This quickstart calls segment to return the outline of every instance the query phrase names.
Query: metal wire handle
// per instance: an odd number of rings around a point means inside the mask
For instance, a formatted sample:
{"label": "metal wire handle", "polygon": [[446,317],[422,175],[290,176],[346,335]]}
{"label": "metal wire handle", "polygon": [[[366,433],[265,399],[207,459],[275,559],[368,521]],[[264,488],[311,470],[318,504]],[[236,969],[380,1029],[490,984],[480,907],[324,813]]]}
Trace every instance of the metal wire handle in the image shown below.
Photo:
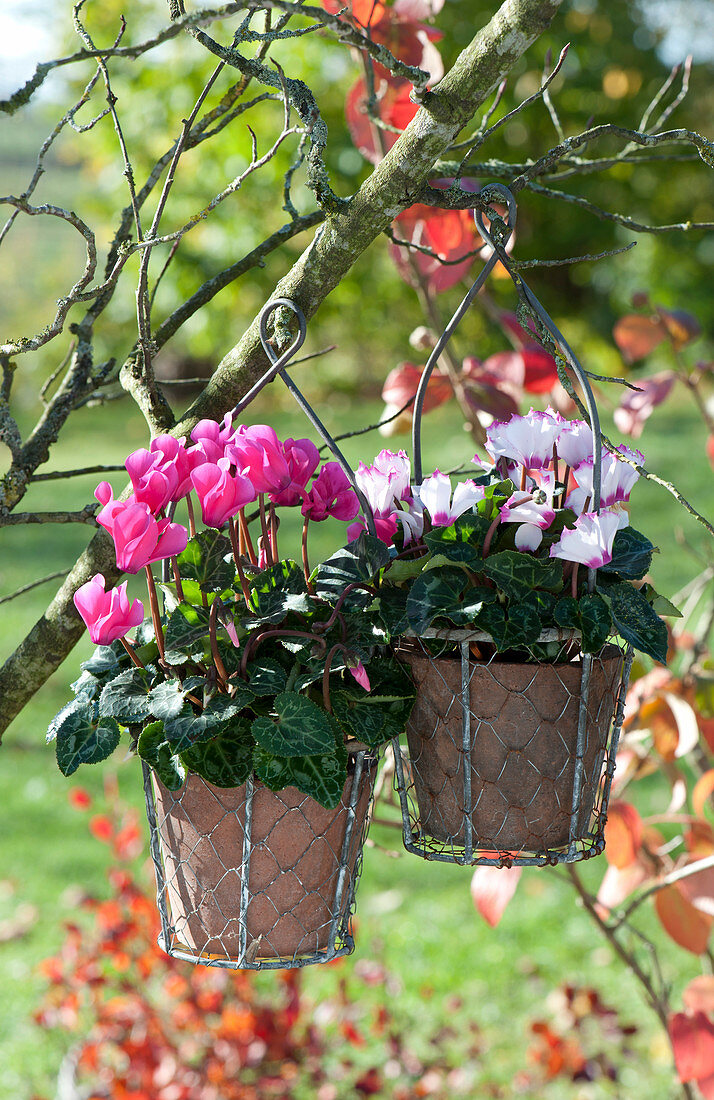
{"label": "metal wire handle", "polygon": [[505,245],[515,228],[517,211],[516,201],[511,191],[499,182],[483,188],[479,195],[488,200],[493,195],[505,202],[508,208],[505,239],[497,242],[485,226],[481,209],[474,211],[475,223],[485,243],[492,249],[492,253],[473,285],[457,309],[432,352],[422,374],[415,399],[412,434],[415,480],[418,485],[422,480],[421,426],[426,389],[434,367],[456,328],[476,295],[497,263],[501,262],[519,292],[551,335],[558,349],[577,377],[583,393],[594,442],[593,499],[593,511],[599,511],[601,490],[601,463],[602,449],[599,418],[592,390],[585,371],[562,334],[534,294],[514,268],[506,252]]}
{"label": "metal wire handle", "polygon": [[[281,297],[269,301],[263,308],[259,316],[259,324],[261,345],[272,365],[244,396],[232,410],[232,417],[237,416],[248,406],[267,384],[279,375],[294,398],[335,458],[347,477],[359,501],[369,533],[376,537],[376,527],[373,512],[367,499],[357,483],[355,474],[345,456],[328,430],[285,369],[287,364],[304,343],[307,328],[304,313],[292,299]],[[291,310],[297,318],[299,329],[298,334],[288,349],[278,356],[269,340],[268,321],[271,314],[281,306]]]}

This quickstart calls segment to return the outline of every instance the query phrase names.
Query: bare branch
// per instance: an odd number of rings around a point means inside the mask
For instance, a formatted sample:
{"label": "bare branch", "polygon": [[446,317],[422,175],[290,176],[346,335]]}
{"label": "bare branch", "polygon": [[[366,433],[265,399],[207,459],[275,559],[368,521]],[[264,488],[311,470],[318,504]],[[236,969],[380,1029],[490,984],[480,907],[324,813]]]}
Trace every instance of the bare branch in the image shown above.
{"label": "bare branch", "polygon": [[554,189],[546,188],[539,184],[529,183],[526,187],[535,193],[559,200],[586,210],[602,220],[611,221],[635,232],[648,233],[656,235],[676,231],[686,232],[696,230],[708,230],[714,228],[714,222],[685,222],[662,225],[650,225],[638,222],[628,216],[605,210],[585,198]]}
{"label": "bare branch", "polygon": [[82,468],[58,471],[54,471],[40,474],[32,474],[30,480],[34,482],[57,480],[61,480],[73,477],[93,474],[125,471],[124,465],[96,465]]}
{"label": "bare branch", "polygon": [[34,512],[20,513],[10,513],[6,515],[0,515],[0,527],[7,526],[42,524],[51,523],[56,524],[79,523],[87,523],[97,527],[95,515],[100,505],[96,503],[87,504],[81,511]]}
{"label": "bare branch", "polygon": [[0,598],[0,604],[7,603],[44,584],[56,579],[67,576],[70,570],[66,569],[54,572],[44,577],[19,588],[12,593]]}
{"label": "bare branch", "polygon": [[86,242],[86,261],[83,273],[65,297],[59,299],[57,311],[54,319],[46,329],[30,338],[22,338],[17,341],[0,345],[0,354],[12,356],[36,350],[46,344],[62,331],[66,317],[72,305],[78,300],[78,296],[90,282],[96,269],[97,255],[94,234],[87,224],[74,212],[49,204],[34,207],[21,197],[3,196],[0,200],[0,204],[7,204],[31,216],[46,215],[56,217],[69,223],[82,235]]}

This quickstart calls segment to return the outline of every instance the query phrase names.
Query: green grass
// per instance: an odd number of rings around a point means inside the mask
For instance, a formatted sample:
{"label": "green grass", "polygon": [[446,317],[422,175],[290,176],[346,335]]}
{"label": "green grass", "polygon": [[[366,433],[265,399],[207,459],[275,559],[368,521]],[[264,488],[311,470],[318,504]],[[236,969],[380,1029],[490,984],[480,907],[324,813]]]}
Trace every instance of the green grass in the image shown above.
{"label": "green grass", "polygon": [[[428,864],[413,856],[393,857],[400,845],[395,831],[381,828],[372,835],[378,846],[368,849],[360,898],[357,954],[338,968],[311,968],[304,977],[307,996],[317,1005],[324,1003],[342,979],[365,1007],[385,998],[416,1052],[428,1056],[434,1035],[442,1026],[455,1029],[443,1042],[455,1064],[466,1063],[473,1079],[473,1095],[511,1097],[513,1076],[525,1066],[530,1021],[548,1016],[547,997],[563,982],[597,986],[604,998],[640,1028],[618,1086],[601,1084],[583,1096],[662,1100],[674,1093],[668,1051],[632,979],[613,958],[576,905],[571,888],[558,873],[544,869],[527,872],[499,928],[492,932],[476,914],[469,896],[470,873],[465,869]],[[36,920],[23,937],[0,943],[3,996],[0,1002],[0,1100],[28,1100],[34,1093],[49,1097],[59,1060],[73,1036],[41,1033],[30,1020],[42,988],[35,966],[62,942],[62,922],[75,914],[77,889],[103,892],[108,852],[87,834],[86,819],[68,806],[68,783],[59,773],[43,736],[49,718],[67,698],[69,684],[92,645],[84,641],[9,729],[0,757],[3,850],[0,890],[0,922],[11,919],[24,904],[36,908]],[[705,511],[710,499],[711,471],[704,456],[704,432],[690,408],[673,402],[656,411],[643,440],[649,468],[676,482],[688,499]],[[702,567],[676,540],[678,526],[695,546],[704,544],[701,530],[661,488],[640,484],[634,494],[634,522],[662,548],[652,572],[661,591],[670,596]],[[127,451],[146,442],[141,418],[124,403],[78,413],[47,469],[122,461]],[[70,565],[90,533],[84,527],[5,528],[0,539],[0,596],[35,578]],[[472,449],[454,410],[446,406],[425,418],[426,463],[447,469],[469,459]],[[6,655],[42,612],[55,587],[51,583],[1,607],[0,657]],[[98,478],[94,476],[35,485],[22,507],[78,508],[89,500]],[[667,941],[651,919],[642,926],[662,950],[667,975],[678,990],[695,971],[696,961]],[[132,761],[84,771],[78,780],[100,799],[104,771],[117,768],[122,795],[138,806],[141,796],[137,770]],[[281,434],[303,435],[302,423],[291,407],[270,396],[254,409],[254,420],[270,419]],[[342,431],[375,417],[377,405],[343,402],[324,411],[329,424]],[[341,539],[342,526],[327,524],[311,533],[311,556],[314,562]],[[351,461],[371,457],[384,443],[375,435],[344,444]],[[386,986],[364,983],[364,968],[369,959],[383,964],[390,976]],[[576,1095],[571,1085],[555,1080],[536,1093],[552,1100]],[[297,528],[286,521],[281,530],[283,553],[297,552]],[[355,1062],[369,1065],[385,1046],[352,1050]],[[593,884],[604,871],[603,859],[584,869]],[[275,977],[259,975],[257,981],[268,986]],[[334,1059],[344,1050],[336,1034]]]}

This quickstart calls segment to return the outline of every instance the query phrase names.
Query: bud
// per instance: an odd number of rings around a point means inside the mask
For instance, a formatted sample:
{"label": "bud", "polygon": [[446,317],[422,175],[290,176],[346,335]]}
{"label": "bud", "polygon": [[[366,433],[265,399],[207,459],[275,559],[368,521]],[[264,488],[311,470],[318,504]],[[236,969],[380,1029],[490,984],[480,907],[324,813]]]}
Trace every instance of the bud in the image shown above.
{"label": "bud", "polygon": [[426,326],[418,326],[410,335],[409,340],[409,344],[415,349],[420,351],[433,349],[436,345],[438,338],[435,332]]}

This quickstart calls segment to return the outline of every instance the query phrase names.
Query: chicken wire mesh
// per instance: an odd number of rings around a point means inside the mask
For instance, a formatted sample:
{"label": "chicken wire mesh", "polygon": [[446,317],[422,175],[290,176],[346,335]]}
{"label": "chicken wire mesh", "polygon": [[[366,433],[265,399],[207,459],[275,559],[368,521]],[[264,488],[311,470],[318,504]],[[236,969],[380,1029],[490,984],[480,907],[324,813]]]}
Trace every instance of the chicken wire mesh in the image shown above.
{"label": "chicken wire mesh", "polygon": [[297,968],[350,954],[354,949],[351,922],[372,801],[377,762],[375,755],[361,752],[351,757],[341,801],[336,810],[327,810],[292,786],[275,793],[250,777],[242,787],[221,789],[191,773],[178,791],[169,791],[144,765],[144,785],[161,925],[159,944],[171,957],[211,966],[235,969]]}
{"label": "chicken wire mesh", "polygon": [[426,859],[472,865],[540,865],[579,861],[597,855],[604,848],[604,827],[632,657],[631,648],[614,639],[595,655],[582,655],[575,634],[551,629],[540,634],[537,646],[557,643],[559,650],[543,662],[535,646],[518,658],[488,653],[493,647],[487,634],[472,631],[430,629],[420,637],[406,637],[396,654],[411,672],[417,687],[417,700],[406,730],[408,755],[394,739],[395,782],[402,813],[405,849]]}

